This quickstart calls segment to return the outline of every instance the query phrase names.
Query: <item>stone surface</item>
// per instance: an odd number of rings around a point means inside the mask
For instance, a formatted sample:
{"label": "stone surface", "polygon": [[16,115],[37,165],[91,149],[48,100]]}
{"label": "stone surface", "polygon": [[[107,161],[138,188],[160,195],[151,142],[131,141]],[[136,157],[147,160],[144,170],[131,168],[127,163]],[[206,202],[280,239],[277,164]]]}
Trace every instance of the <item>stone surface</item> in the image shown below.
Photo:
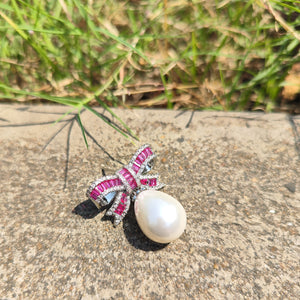
{"label": "stone surface", "polygon": [[[63,122],[52,124],[69,109],[59,106],[4,105],[0,106],[1,173],[0,224],[0,299],[215,299],[299,299],[300,289],[299,238],[300,160],[300,118],[281,114],[199,112],[181,112],[161,110],[119,110],[114,111],[140,136],[140,141],[133,144],[89,112],[82,113],[82,121],[88,133],[87,138],[90,148],[86,150],[80,128],[73,114],[65,117]],[[187,229],[179,240],[164,247],[148,240],[138,227],[131,207],[129,214],[119,226],[114,228],[110,219],[104,216],[104,210],[88,219],[71,213],[75,207],[86,200],[85,192],[91,182],[102,175],[102,168],[108,176],[120,168],[122,163],[127,163],[138,147],[149,142],[159,158],[153,172],[159,172],[162,182],[167,184],[164,191],[178,199],[187,211]],[[105,117],[112,118],[106,111]]]}

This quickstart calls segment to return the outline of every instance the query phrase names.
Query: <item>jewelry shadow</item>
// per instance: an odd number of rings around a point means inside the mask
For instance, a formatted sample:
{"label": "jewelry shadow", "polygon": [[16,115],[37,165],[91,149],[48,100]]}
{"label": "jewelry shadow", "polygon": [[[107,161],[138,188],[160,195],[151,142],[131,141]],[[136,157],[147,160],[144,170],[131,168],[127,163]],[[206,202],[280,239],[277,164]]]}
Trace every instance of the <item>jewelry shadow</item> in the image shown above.
{"label": "jewelry shadow", "polygon": [[[157,251],[164,248],[169,244],[163,244],[157,243],[147,238],[143,233],[139,227],[135,218],[133,209],[130,209],[123,221],[123,228],[126,238],[131,245],[137,249],[145,251]],[[107,207],[105,207],[98,209],[92,201],[88,199],[82,202],[75,207],[71,212],[80,216],[85,219],[91,219],[97,216],[101,212],[107,209]],[[103,221],[108,221],[113,222],[112,218],[104,215],[101,219]]]}
{"label": "jewelry shadow", "polygon": [[135,217],[133,209],[130,209],[123,221],[123,228],[125,235],[125,236],[130,244],[137,249],[145,251],[158,251],[163,249],[168,246],[168,243],[166,244],[157,243],[153,241],[146,237],[138,225],[138,224]]}
{"label": "jewelry shadow", "polygon": [[86,200],[77,205],[71,212],[80,216],[85,219],[91,219],[95,217],[101,212],[106,208],[104,208],[98,209],[92,201],[88,199],[89,200]]}

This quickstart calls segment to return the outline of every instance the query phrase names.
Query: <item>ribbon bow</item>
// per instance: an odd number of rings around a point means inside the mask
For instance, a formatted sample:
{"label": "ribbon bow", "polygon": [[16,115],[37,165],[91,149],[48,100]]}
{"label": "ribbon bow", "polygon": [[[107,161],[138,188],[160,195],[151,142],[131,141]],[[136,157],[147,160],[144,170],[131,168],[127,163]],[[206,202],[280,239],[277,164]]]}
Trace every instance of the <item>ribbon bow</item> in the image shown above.
{"label": "ribbon bow", "polygon": [[97,207],[109,205],[113,201],[112,205],[106,213],[109,216],[114,216],[114,226],[118,225],[126,215],[129,209],[131,200],[134,201],[136,195],[139,191],[152,189],[156,190],[161,188],[165,185],[159,182],[158,175],[144,175],[152,169],[154,162],[155,155],[152,151],[149,145],[144,145],[140,148],[139,148],[130,161],[128,165],[124,166],[113,175],[103,177],[93,182],[87,190],[87,197],[94,202]]}

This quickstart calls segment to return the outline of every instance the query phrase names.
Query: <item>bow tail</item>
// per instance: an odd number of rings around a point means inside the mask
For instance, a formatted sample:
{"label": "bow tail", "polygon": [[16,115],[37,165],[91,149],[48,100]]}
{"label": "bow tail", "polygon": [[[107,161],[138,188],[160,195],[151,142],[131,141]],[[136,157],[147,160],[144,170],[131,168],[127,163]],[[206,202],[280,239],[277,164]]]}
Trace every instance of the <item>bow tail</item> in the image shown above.
{"label": "bow tail", "polygon": [[130,201],[130,196],[128,195],[126,191],[120,191],[115,198],[114,202],[112,205],[106,213],[107,216],[114,216],[114,226],[117,226],[123,219],[127,213],[129,209],[131,200]]}

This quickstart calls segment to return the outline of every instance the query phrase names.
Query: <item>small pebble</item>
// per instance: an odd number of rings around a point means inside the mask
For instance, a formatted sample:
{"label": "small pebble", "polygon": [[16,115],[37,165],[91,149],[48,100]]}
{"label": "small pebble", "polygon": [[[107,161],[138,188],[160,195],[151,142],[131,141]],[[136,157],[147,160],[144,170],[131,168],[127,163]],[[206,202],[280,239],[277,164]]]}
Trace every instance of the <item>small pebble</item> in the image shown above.
{"label": "small pebble", "polygon": [[215,194],[216,193],[215,190],[210,190],[209,192],[208,190],[207,196],[210,196]]}
{"label": "small pebble", "polygon": [[293,226],[293,223],[292,222],[288,222],[287,225],[289,226]]}
{"label": "small pebble", "polygon": [[291,182],[284,185],[284,187],[292,193],[295,193],[296,189],[296,186],[294,182]]}
{"label": "small pebble", "polygon": [[272,209],[268,211],[271,213],[274,214],[276,213],[276,211]]}
{"label": "small pebble", "polygon": [[193,247],[192,246],[189,250],[189,254],[190,252],[191,254],[195,252],[195,248]]}

